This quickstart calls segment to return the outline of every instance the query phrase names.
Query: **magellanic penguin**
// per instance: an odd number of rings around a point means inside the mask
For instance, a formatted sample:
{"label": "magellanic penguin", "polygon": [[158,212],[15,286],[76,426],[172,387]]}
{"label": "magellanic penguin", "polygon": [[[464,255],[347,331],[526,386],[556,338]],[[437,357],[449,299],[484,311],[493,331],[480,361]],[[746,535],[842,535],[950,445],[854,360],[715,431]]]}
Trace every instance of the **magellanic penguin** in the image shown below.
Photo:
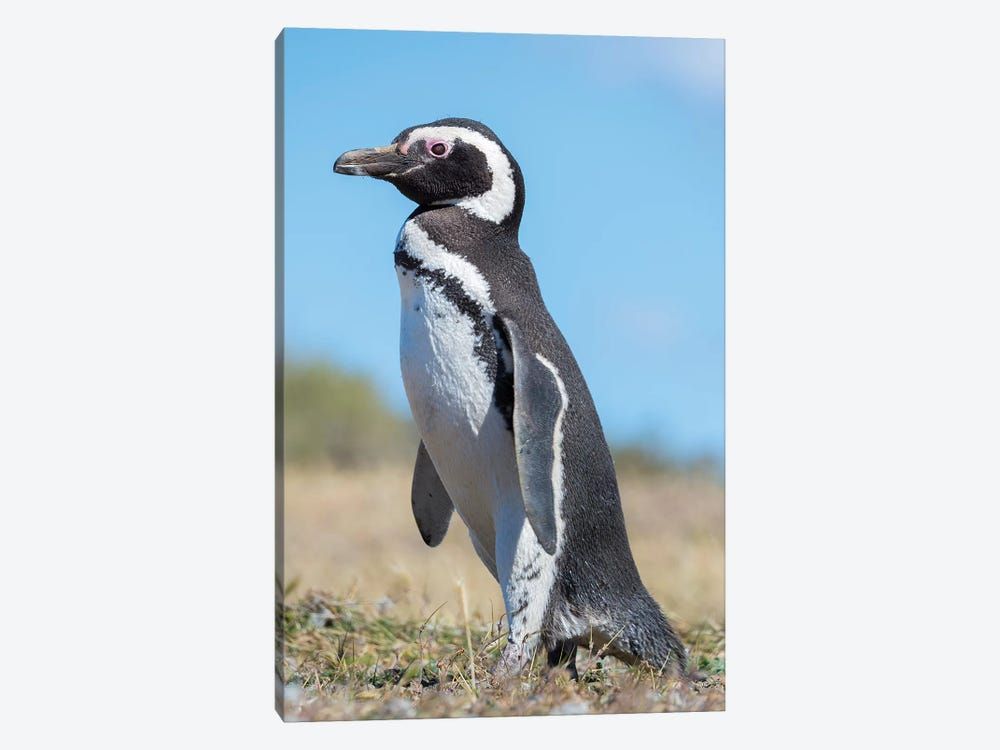
{"label": "magellanic penguin", "polygon": [[644,662],[658,671],[674,665],[686,671],[685,648],[641,581],[629,547],[614,466],[592,398],[574,356],[544,304],[532,264],[519,245],[518,232],[525,201],[524,179],[517,163],[492,130],[475,120],[451,118],[405,129],[387,146],[347,151],[336,160],[334,171],[386,180],[418,205],[399,231],[394,256],[401,297],[400,360],[406,394],[422,440],[417,453],[410,501],[423,540],[432,547],[443,541],[454,508],[466,525],[476,552],[501,586],[508,619],[508,640],[496,669],[499,675],[514,675],[530,663],[540,643],[546,650],[549,665],[565,664],[574,675],[577,645],[600,648],[630,663]]}

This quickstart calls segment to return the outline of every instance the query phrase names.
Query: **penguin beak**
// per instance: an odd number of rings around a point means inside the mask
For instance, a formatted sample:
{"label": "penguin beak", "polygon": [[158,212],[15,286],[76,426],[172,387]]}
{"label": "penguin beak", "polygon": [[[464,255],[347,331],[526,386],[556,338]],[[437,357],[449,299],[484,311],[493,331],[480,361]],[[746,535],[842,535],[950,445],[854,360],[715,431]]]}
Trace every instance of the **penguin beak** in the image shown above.
{"label": "penguin beak", "polygon": [[395,144],[381,147],[352,150],[344,153],[337,159],[334,165],[334,172],[341,174],[363,176],[369,176],[379,179],[396,176],[414,165],[406,156],[397,152]]}

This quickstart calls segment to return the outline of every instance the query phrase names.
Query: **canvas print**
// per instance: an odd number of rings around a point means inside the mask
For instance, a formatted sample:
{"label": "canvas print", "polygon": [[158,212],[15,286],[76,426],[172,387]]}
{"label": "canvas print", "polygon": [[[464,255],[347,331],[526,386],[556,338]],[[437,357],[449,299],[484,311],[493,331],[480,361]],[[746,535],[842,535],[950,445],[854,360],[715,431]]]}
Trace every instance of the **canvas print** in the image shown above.
{"label": "canvas print", "polygon": [[724,495],[724,50],[722,40],[285,29],[276,42],[277,304],[276,702],[286,721],[722,710],[725,705]]}

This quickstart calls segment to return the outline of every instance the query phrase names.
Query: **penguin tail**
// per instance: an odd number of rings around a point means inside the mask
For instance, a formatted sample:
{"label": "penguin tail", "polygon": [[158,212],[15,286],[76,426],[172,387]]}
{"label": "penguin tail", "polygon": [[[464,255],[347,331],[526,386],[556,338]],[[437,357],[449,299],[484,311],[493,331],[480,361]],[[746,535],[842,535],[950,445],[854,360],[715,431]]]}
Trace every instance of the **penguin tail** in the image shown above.
{"label": "penguin tail", "polygon": [[664,673],[674,670],[683,677],[688,672],[688,658],[685,646],[660,608],[648,593],[643,590],[633,600],[628,607],[623,608],[617,622],[610,623],[611,627],[604,628],[607,640],[606,650],[629,664],[644,663],[659,672]]}

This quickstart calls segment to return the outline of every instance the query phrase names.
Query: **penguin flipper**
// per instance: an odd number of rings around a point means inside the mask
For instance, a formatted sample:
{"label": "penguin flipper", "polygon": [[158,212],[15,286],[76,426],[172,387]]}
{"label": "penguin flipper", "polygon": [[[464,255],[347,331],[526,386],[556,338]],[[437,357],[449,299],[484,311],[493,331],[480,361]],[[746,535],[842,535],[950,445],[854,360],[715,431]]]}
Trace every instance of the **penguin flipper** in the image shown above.
{"label": "penguin flipper", "polygon": [[550,555],[555,554],[557,538],[555,514],[555,483],[553,472],[559,436],[557,432],[564,401],[556,369],[547,360],[533,352],[517,324],[506,317],[503,322],[508,334],[514,362],[514,400],[513,429],[519,477],[526,516],[541,546]]}
{"label": "penguin flipper", "polygon": [[453,510],[453,504],[422,441],[421,440],[417,453],[411,489],[411,505],[418,529],[425,543],[432,548],[439,545],[444,538],[448,529]]}

